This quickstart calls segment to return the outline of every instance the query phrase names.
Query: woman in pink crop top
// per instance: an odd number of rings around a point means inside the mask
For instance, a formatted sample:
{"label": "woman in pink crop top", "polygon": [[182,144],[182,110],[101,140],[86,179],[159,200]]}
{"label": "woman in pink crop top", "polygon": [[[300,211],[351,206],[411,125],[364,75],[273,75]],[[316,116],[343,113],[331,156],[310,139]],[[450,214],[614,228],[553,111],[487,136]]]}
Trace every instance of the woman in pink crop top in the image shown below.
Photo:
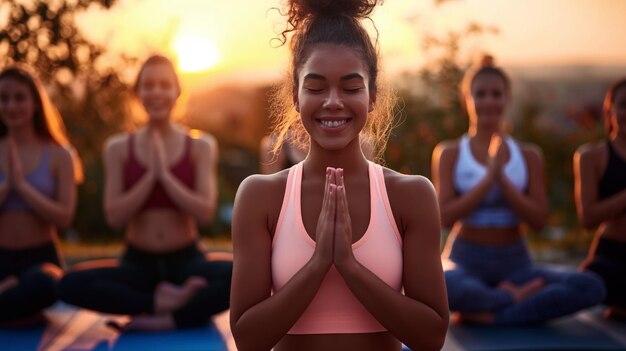
{"label": "woman in pink crop top", "polygon": [[212,136],[201,133],[192,133],[172,121],[171,114],[180,93],[180,85],[172,62],[164,56],[151,56],[141,67],[134,88],[137,97],[148,116],[148,123],[133,133],[123,133],[112,136],[106,143],[104,155],[105,167],[104,212],[107,222],[114,228],[126,227],[125,235],[126,249],[117,266],[80,269],[65,276],[59,287],[61,299],[72,304],[106,313],[127,314],[133,316],[126,329],[159,330],[197,326],[207,323],[212,315],[228,308],[232,261],[209,261],[199,247],[197,224],[210,224],[215,211],[217,195],[217,144]]}
{"label": "woman in pink crop top", "polygon": [[7,323],[26,323],[41,321],[41,310],[57,301],[57,285],[62,273],[63,263],[57,249],[57,228],[67,228],[72,222],[76,205],[76,183],[82,180],[82,170],[65,133],[63,121],[39,82],[23,68],[9,67],[0,72],[0,325]]}
{"label": "woman in pink crop top", "polygon": [[292,33],[292,80],[287,81],[280,102],[285,109],[278,113],[277,144],[281,143],[287,131],[297,136],[294,140],[309,140],[309,152],[304,160],[287,170],[268,175],[253,175],[243,182],[237,192],[232,223],[234,262],[231,302],[231,329],[239,351],[252,350],[401,350],[403,342],[414,350],[437,350],[442,347],[448,324],[448,309],[439,252],[439,214],[434,190],[427,178],[400,174],[368,161],[361,150],[360,139],[363,133],[374,136],[375,150],[383,151],[391,122],[391,95],[378,82],[377,50],[359,20],[367,17],[381,1],[371,0],[299,1],[291,0],[287,9],[289,26],[283,34]]}

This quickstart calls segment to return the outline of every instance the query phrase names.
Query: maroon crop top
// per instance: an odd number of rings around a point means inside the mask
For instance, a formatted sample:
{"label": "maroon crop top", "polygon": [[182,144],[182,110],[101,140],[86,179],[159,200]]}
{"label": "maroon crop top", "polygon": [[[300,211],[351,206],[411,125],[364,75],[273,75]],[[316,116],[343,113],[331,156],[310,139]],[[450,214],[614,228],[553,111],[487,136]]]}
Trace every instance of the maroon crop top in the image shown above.
{"label": "maroon crop top", "polygon": [[[182,157],[177,163],[170,167],[171,172],[175,176],[184,184],[189,188],[193,190],[195,182],[194,165],[191,159],[191,144],[192,140],[190,136],[187,136],[185,141],[184,152]],[[136,184],[146,172],[146,167],[138,162],[134,150],[134,134],[129,135],[129,156],[124,168],[124,189],[127,190]],[[176,208],[176,206],[169,197],[160,182],[156,182],[150,194],[144,204],[142,210],[153,208]]]}

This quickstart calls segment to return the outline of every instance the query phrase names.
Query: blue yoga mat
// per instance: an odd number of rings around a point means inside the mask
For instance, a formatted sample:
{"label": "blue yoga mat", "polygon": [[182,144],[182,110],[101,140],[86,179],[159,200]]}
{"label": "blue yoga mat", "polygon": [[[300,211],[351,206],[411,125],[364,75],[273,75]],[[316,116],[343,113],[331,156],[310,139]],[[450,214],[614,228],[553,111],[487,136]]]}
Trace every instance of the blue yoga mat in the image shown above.
{"label": "blue yoga mat", "polygon": [[121,351],[141,350],[158,351],[168,351],[172,350],[189,351],[227,351],[227,347],[220,333],[214,325],[212,324],[205,327],[163,332],[123,332],[116,341],[111,345],[104,343],[99,345],[95,350],[100,351],[106,351],[110,350]]}
{"label": "blue yoga mat", "polygon": [[599,329],[594,328],[574,318],[567,318],[539,326],[529,327],[460,326],[452,325],[448,331],[463,350],[482,350],[486,351],[493,350],[625,350],[626,346],[615,340]]}
{"label": "blue yoga mat", "polygon": [[45,330],[44,325],[39,327],[27,328],[18,328],[0,329],[0,350],[15,350],[19,351],[36,350],[40,347]]}

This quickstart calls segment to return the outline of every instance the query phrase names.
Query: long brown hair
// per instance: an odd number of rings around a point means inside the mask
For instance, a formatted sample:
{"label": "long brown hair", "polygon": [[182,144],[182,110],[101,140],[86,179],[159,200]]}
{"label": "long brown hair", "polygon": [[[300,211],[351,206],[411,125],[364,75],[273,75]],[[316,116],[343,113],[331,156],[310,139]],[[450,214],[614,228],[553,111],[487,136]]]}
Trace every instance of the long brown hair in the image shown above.
{"label": "long brown hair", "polygon": [[369,92],[376,95],[376,108],[369,114],[366,125],[361,133],[372,142],[375,160],[380,161],[386,145],[393,123],[393,106],[395,102],[394,94],[388,86],[380,83],[378,50],[360,21],[369,17],[377,5],[382,4],[383,0],[289,0],[287,6],[287,27],[280,35],[282,44],[286,43],[288,34],[290,35],[291,65],[288,79],[276,90],[272,98],[272,108],[271,112],[274,122],[273,134],[277,135],[273,150],[276,154],[286,139],[293,144],[301,148],[306,148],[310,142],[309,138],[293,105],[292,98],[298,86],[298,71],[307,60],[315,46],[319,44],[331,44],[340,45],[355,50],[361,57],[369,73]]}
{"label": "long brown hair", "polygon": [[[67,149],[72,156],[74,169],[74,177],[76,182],[82,182],[84,177],[82,164],[75,150],[69,141],[64,123],[59,112],[51,101],[42,84],[37,80],[24,68],[16,66],[12,66],[4,69],[0,74],[0,80],[7,79],[13,79],[27,86],[33,97],[34,103],[33,127],[37,136],[43,140],[57,144]],[[6,137],[8,133],[7,127],[0,120],[0,138]]]}

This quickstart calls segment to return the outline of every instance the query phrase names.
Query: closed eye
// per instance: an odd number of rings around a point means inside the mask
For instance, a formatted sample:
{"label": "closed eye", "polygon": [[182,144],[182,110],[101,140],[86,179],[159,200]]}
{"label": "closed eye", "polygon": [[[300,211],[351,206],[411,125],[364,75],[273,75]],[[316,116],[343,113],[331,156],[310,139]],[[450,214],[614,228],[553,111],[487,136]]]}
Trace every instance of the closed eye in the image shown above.
{"label": "closed eye", "polygon": [[365,88],[361,87],[355,87],[353,88],[348,88],[344,89],[346,92],[351,93],[355,93],[359,92]]}
{"label": "closed eye", "polygon": [[324,91],[324,89],[322,88],[316,88],[308,87],[304,87],[304,90],[311,93],[320,93]]}

